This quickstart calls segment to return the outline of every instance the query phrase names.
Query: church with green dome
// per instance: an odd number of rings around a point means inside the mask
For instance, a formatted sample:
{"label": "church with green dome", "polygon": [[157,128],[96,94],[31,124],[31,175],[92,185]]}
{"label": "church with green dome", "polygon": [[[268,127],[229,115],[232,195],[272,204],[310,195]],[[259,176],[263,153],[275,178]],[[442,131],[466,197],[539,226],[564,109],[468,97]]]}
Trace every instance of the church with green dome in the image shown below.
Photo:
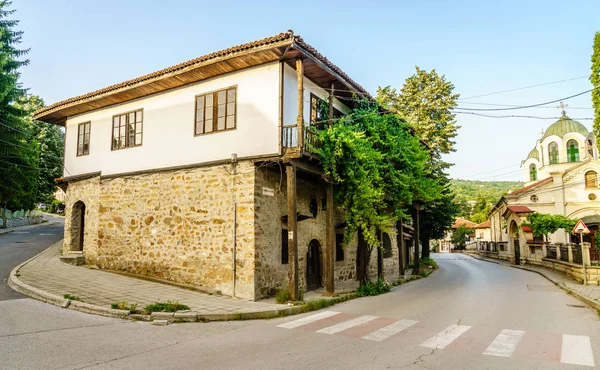
{"label": "church with green dome", "polygon": [[[524,188],[513,190],[501,198],[488,215],[491,230],[490,241],[486,244],[493,246],[490,253],[496,253],[495,257],[511,261],[516,264],[528,263],[551,267],[557,264],[556,260],[569,263],[600,263],[600,253],[590,246],[596,245],[596,234],[600,229],[600,195],[599,180],[600,166],[596,137],[582,123],[569,118],[564,111],[562,116],[549,127],[521,163],[525,184]],[[580,253],[578,235],[571,234],[571,230],[560,229],[552,234],[544,237],[535,237],[527,219],[533,213],[561,215],[571,219],[584,221],[591,232],[583,237],[585,253]]]}

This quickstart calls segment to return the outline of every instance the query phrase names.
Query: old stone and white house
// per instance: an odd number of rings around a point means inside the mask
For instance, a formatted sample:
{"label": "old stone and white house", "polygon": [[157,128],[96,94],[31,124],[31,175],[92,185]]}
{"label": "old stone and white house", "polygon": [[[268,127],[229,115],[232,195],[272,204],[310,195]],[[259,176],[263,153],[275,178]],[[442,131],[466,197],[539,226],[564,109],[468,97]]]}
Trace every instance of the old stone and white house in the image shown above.
{"label": "old stone and white house", "polygon": [[356,287],[361,265],[368,264],[371,279],[380,274],[392,280],[406,262],[406,252],[399,256],[399,246],[408,234],[393,231],[380,235],[385,249],[365,260],[365,244],[359,234],[345,249],[341,245],[345,219],[333,206],[333,184],[321,171],[318,158],[310,150],[316,143],[314,126],[333,122],[332,117],[322,117],[317,108],[320,99],[330,105],[333,118],[350,111],[353,94],[370,98],[364,89],[301,38],[289,32],[216,52],[143,76],[50,105],[36,112],[36,119],[66,127],[65,172],[59,183],[67,193],[64,255],[83,255],[87,263],[103,268],[157,277],[247,299],[260,299],[291,283],[292,289]]}
{"label": "old stone and white house", "polygon": [[562,117],[550,126],[521,165],[526,182],[525,186],[502,197],[488,215],[491,229],[490,242],[487,251],[496,254],[501,258],[517,263],[541,263],[547,258],[579,263],[583,260],[597,261],[598,257],[593,248],[589,248],[589,258],[581,255],[578,237],[570,234],[570,230],[560,230],[549,236],[548,241],[543,238],[534,238],[533,231],[527,224],[527,217],[534,212],[549,214],[562,215],[572,219],[582,219],[592,231],[583,240],[591,246],[595,245],[594,234],[600,225],[600,190],[598,186],[598,176],[600,165],[595,137],[584,125],[571,119],[563,112]]}

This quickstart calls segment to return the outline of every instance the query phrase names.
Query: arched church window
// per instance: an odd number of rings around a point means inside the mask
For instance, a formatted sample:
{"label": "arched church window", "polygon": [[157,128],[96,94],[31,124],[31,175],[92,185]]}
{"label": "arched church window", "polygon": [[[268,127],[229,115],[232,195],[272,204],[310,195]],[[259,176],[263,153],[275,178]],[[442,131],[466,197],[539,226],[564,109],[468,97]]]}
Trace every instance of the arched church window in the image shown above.
{"label": "arched church window", "polygon": [[594,171],[589,171],[585,173],[585,187],[588,188],[594,188],[598,187],[598,176],[596,172]]}
{"label": "arched church window", "polygon": [[536,164],[531,164],[530,167],[530,181],[537,181],[537,169],[535,165]]}
{"label": "arched church window", "polygon": [[550,164],[558,164],[559,162],[559,155],[558,144],[555,142],[553,142],[549,144],[548,148]]}
{"label": "arched church window", "polygon": [[586,142],[586,152],[587,152],[586,156],[589,157],[594,157],[593,145],[592,140],[588,139]]}
{"label": "arched church window", "polygon": [[567,146],[567,156],[568,162],[579,162],[579,146],[577,141],[572,139],[568,141]]}

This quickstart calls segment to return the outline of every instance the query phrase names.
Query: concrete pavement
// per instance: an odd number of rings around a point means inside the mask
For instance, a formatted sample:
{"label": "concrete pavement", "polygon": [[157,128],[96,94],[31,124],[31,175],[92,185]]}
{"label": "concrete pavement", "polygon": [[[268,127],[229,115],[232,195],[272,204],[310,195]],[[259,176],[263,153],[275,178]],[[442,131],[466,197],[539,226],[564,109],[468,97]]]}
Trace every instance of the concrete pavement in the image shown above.
{"label": "concrete pavement", "polygon": [[[352,300],[325,310],[292,317],[263,321],[216,322],[153,327],[146,323],[91,316],[25,299],[0,302],[0,368],[45,369],[305,369],[317,368],[344,369],[535,369],[592,369],[600,357],[600,325],[597,314],[537,274],[476,260],[466,255],[434,255],[441,268],[430,277],[410,283],[382,296]],[[299,318],[305,321],[296,326]]]}

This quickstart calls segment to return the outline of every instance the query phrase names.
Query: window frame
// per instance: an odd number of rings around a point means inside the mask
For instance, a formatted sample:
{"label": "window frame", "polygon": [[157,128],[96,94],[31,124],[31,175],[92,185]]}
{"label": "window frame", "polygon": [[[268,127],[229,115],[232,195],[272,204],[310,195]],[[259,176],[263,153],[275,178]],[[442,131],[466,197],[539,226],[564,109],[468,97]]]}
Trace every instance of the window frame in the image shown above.
{"label": "window frame", "polygon": [[[91,121],[86,121],[88,122],[83,122],[78,124],[77,143],[76,151],[77,157],[89,155],[90,153],[90,149],[91,127]],[[84,148],[81,154],[79,150],[80,144],[80,138],[82,137],[81,130],[82,126],[84,127],[83,140],[83,145],[85,145],[85,126],[89,127],[88,128],[87,135],[87,144],[88,146],[87,151],[86,153]]]}
{"label": "window frame", "polygon": [[[143,133],[145,114],[144,107],[139,109],[131,110],[123,113],[117,114],[112,116],[111,123],[111,151],[114,151],[132,148],[142,146],[143,142]],[[127,131],[129,124],[129,115],[134,112],[134,117],[137,117],[137,112],[141,112],[142,119],[139,123],[141,124],[140,137],[140,142],[133,145],[129,145],[129,135]],[[126,116],[125,133],[125,146],[121,147],[114,147],[114,142],[115,138],[114,133],[115,126],[114,125],[114,121],[115,117],[119,117],[119,120],[121,116]],[[135,126],[134,141],[137,134],[137,128],[138,122],[134,122]],[[121,134],[121,129],[122,125],[119,121],[119,138],[123,136]]]}
{"label": "window frame", "polygon": [[530,181],[537,181],[537,167],[533,162],[529,167]]}
{"label": "window frame", "polygon": [[[559,155],[559,145],[555,142],[554,141],[548,144],[549,163],[550,165],[559,164],[560,160]],[[553,157],[555,157],[555,161],[553,161]],[[555,156],[552,155],[555,154]],[[551,150],[554,149],[556,150]]]}
{"label": "window frame", "polygon": [[[585,187],[587,189],[594,188],[598,188],[598,173],[595,171],[591,170],[584,173]],[[593,181],[594,182],[592,185],[588,185],[588,174],[592,174],[593,172],[594,176]]]}
{"label": "window frame", "polygon": [[[323,102],[328,104],[328,100],[323,99],[321,98],[313,92],[310,93],[310,108],[309,125],[323,125],[327,124],[328,116],[322,119],[318,119],[318,107],[317,105],[319,101]],[[334,104],[333,109],[333,119],[335,120],[340,118],[344,116],[344,113],[338,109],[337,109]],[[313,112],[316,118],[313,120]],[[315,104],[312,103],[315,102]]]}
{"label": "window frame", "polygon": [[[578,141],[574,139],[569,139],[566,144],[567,154],[567,162],[570,163],[576,163],[581,161],[580,152],[580,145]],[[575,147],[573,148],[577,150],[577,152],[573,154],[575,154],[575,160],[571,161],[571,154],[569,153],[570,147],[569,143],[570,144],[571,142],[575,143]]]}
{"label": "window frame", "polygon": [[[194,123],[193,128],[194,136],[203,136],[222,132],[235,130],[237,129],[238,105],[238,85],[233,85],[231,86],[225,87],[199,94],[194,96]],[[213,130],[210,132],[205,132],[206,113],[202,122],[202,132],[199,133],[197,129],[198,119],[198,97],[205,97],[203,110],[206,110],[206,96],[213,95],[213,108],[212,106],[213,114]],[[218,92],[224,91],[226,95],[225,110],[225,128],[221,130],[218,130]],[[234,120],[232,128],[227,128],[227,105],[229,104],[227,100],[227,92],[232,89],[235,91],[234,110],[234,115],[233,113]]]}

